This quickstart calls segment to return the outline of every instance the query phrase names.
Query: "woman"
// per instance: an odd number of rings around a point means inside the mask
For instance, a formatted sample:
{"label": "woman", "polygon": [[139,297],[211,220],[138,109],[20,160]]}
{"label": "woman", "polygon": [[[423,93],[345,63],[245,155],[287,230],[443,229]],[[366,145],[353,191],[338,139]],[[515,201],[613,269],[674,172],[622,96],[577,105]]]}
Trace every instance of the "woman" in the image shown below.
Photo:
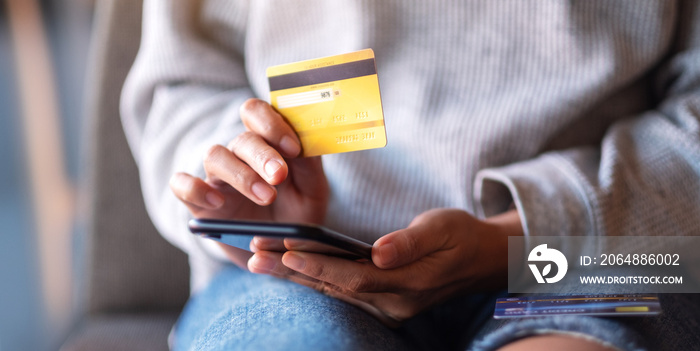
{"label": "woman", "polygon": [[[139,166],[147,208],[161,234],[190,255],[193,295],[174,332],[174,349],[342,348],[347,349],[464,348],[531,347],[533,343],[590,349],[658,347],[652,342],[689,341],[681,326],[673,334],[643,339],[644,324],[672,323],[661,319],[639,321],[574,318],[520,320],[501,327],[489,318],[496,292],[505,289],[506,237],[524,235],[691,235],[700,224],[700,170],[698,166],[700,103],[700,11],[696,2],[524,1],[509,2],[411,1],[241,1],[145,0],[142,46],[123,93],[123,124]],[[388,139],[387,148],[312,158],[299,158],[300,144],[295,132],[264,99],[269,95],[265,70],[268,66],[365,49],[375,49]],[[362,263],[296,251],[276,254],[270,241],[253,240],[253,254],[188,234],[185,221],[190,217],[266,220],[318,223],[374,244],[372,262]]]}

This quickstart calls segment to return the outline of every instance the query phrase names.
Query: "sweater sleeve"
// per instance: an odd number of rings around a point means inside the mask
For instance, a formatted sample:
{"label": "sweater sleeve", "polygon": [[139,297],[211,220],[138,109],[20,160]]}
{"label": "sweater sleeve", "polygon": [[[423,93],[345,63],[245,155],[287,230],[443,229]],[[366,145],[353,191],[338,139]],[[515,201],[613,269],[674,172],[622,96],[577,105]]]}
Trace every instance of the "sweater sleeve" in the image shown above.
{"label": "sweater sleeve", "polygon": [[680,8],[672,51],[657,72],[659,104],[653,109],[631,118],[622,119],[609,127],[599,146],[589,146],[549,152],[527,161],[479,171],[475,183],[475,201],[478,215],[489,216],[505,210],[506,204],[492,199],[504,199],[503,194],[509,192],[520,214],[526,235],[558,236],[563,235],[624,235],[645,236],[668,235],[698,235],[700,228],[700,120],[700,6],[698,2],[685,1]]}
{"label": "sweater sleeve", "polygon": [[[225,145],[244,129],[238,115],[239,105],[253,95],[247,80],[241,53],[245,35],[246,8],[230,9],[232,31],[230,45],[215,45],[200,23],[207,10],[200,7],[202,2],[186,0],[146,0],[144,4],[142,38],[138,55],[122,91],[121,107],[123,127],[140,171],[141,184],[148,212],[156,227],[166,239],[198,260],[221,261],[225,256],[214,243],[189,234],[187,224],[190,214],[171,192],[168,183],[172,174],[181,171],[204,177],[202,158],[191,155],[203,155],[210,146],[217,144]],[[195,277],[204,281],[207,277]]]}

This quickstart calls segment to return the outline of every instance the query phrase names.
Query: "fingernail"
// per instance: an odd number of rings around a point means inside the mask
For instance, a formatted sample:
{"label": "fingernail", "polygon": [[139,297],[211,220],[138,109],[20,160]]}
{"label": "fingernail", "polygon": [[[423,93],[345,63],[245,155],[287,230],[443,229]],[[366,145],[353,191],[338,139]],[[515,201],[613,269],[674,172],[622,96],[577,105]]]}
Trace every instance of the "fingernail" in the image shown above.
{"label": "fingernail", "polygon": [[224,202],[224,198],[217,194],[213,192],[207,192],[205,196],[206,199],[209,204],[216,208],[218,208],[222,206]]}
{"label": "fingernail", "polygon": [[264,168],[266,173],[268,177],[272,178],[277,171],[282,167],[282,164],[277,160],[270,160],[265,163]]}
{"label": "fingernail", "polygon": [[395,245],[392,243],[388,243],[378,247],[378,255],[380,259],[380,263],[385,266],[390,266],[395,263],[398,259],[398,252]]}
{"label": "fingernail", "polygon": [[258,272],[263,273],[271,272],[275,268],[276,264],[275,260],[256,254],[251,257],[249,264],[254,270]]}
{"label": "fingernail", "polygon": [[289,252],[287,252],[283,257],[283,264],[289,268],[290,268],[297,271],[303,270],[305,267],[305,260],[300,256],[296,254]]}
{"label": "fingernail", "polygon": [[266,184],[264,184],[261,182],[256,182],[251,188],[253,193],[262,201],[267,201],[274,195],[274,191]]}
{"label": "fingernail", "polygon": [[297,156],[301,150],[300,146],[292,137],[288,136],[284,136],[280,141],[280,147],[287,155],[292,156]]}

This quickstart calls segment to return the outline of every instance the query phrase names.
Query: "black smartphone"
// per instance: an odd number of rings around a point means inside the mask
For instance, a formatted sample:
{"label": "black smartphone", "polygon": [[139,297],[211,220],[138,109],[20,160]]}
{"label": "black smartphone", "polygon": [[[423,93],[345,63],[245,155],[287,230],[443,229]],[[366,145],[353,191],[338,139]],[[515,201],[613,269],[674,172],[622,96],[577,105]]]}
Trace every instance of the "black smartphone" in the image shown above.
{"label": "black smartphone", "polygon": [[314,252],[353,259],[371,259],[372,245],[342,234],[322,226],[306,224],[234,220],[204,219],[191,219],[188,224],[189,230],[194,234],[200,235],[236,247],[246,250],[250,250],[250,242],[253,237],[257,236],[281,239],[292,239],[293,250]]}

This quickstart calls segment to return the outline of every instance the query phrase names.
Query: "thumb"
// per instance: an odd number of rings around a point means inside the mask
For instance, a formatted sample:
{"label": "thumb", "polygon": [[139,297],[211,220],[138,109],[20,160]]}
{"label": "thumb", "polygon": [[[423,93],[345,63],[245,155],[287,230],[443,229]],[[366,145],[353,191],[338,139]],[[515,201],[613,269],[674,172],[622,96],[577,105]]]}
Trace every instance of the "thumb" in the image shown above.
{"label": "thumb", "polygon": [[443,242],[443,236],[428,225],[412,225],[407,228],[393,232],[382,237],[374,243],[372,251],[372,260],[375,265],[382,269],[390,269],[397,268],[416,261],[429,254],[441,249]]}

